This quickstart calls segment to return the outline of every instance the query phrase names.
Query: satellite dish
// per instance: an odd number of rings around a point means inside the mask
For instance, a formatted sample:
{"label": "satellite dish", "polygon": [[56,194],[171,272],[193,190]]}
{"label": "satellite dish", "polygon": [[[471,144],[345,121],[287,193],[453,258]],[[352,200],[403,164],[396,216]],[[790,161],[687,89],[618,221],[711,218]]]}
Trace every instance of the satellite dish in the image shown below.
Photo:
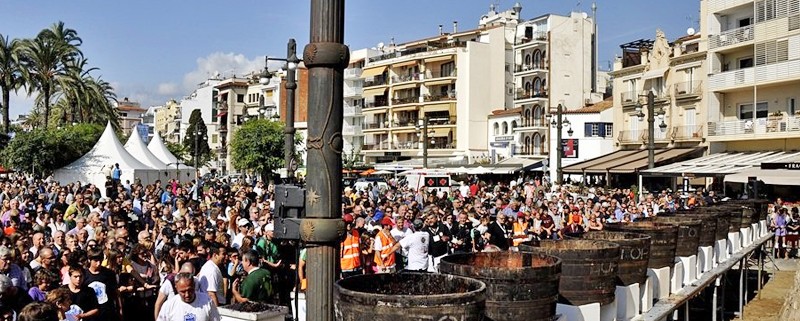
{"label": "satellite dish", "polygon": [[690,27],[691,28],[688,28],[686,32],[687,32],[688,35],[694,35],[696,31],[694,28]]}
{"label": "satellite dish", "polygon": [[587,19],[588,18],[588,14],[585,12],[583,12],[582,15],[583,19]]}
{"label": "satellite dish", "polygon": [[381,42],[377,44],[377,46],[380,50],[381,49],[385,47],[385,44],[382,42]]}

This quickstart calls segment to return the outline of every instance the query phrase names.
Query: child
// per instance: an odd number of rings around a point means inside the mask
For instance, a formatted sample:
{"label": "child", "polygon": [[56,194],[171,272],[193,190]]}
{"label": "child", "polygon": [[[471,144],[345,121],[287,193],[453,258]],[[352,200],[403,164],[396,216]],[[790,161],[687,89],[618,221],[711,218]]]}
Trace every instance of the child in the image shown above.
{"label": "child", "polygon": [[36,302],[44,302],[46,297],[47,291],[49,291],[54,281],[54,278],[51,272],[44,269],[41,269],[35,273],[34,278],[34,286],[28,290],[28,295]]}

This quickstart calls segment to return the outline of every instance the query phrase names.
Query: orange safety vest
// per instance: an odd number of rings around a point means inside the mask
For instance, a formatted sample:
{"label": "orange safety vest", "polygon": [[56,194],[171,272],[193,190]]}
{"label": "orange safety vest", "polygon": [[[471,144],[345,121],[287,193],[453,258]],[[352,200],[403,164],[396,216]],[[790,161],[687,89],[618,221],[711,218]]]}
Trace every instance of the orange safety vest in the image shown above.
{"label": "orange safety vest", "polygon": [[528,224],[526,221],[523,225],[518,222],[514,222],[513,227],[513,246],[517,246],[526,241],[528,236],[526,235]]}
{"label": "orange safety vest", "polygon": [[360,238],[358,233],[356,230],[352,230],[341,244],[340,262],[341,270],[345,272],[352,271],[359,269],[361,265],[360,258]]}
{"label": "orange safety vest", "polygon": [[380,253],[376,253],[374,258],[374,262],[377,266],[382,267],[390,268],[395,266],[395,256],[392,249],[395,244],[394,238],[390,236],[386,236],[386,232],[382,231],[378,234],[381,244],[381,249]]}

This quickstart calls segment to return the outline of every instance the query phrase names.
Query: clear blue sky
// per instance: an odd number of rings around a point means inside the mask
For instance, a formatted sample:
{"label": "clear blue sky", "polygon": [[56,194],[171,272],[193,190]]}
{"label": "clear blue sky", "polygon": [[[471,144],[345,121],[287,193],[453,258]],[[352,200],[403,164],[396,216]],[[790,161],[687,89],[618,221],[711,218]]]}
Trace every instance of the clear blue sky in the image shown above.
{"label": "clear blue sky", "polygon": [[[263,55],[284,56],[287,38],[297,38],[299,52],[308,41],[310,0],[282,1],[248,0],[226,1],[194,1],[160,0],[114,1],[0,0],[0,34],[14,38],[28,38],[57,21],[64,21],[67,27],[75,29],[84,42],[81,48],[92,66],[101,68],[98,74],[114,85],[119,98],[130,97],[147,105],[161,104],[168,98],[180,98],[189,94],[196,83],[215,71],[242,74],[263,65]],[[458,20],[460,31],[475,28],[479,17],[487,12],[491,3],[497,4],[500,12],[513,6],[515,0],[348,0],[346,15],[346,43],[353,49],[373,47],[380,42],[388,43],[393,36],[398,43],[435,35],[439,24],[443,24],[446,31],[452,30],[452,21]],[[605,69],[619,51],[619,44],[642,38],[654,38],[655,28],[662,28],[670,40],[683,35],[688,27],[698,28],[699,0],[654,1],[632,0],[597,0],[601,68]],[[523,18],[527,19],[549,13],[566,15],[575,10],[591,11],[591,1],[549,0],[521,0]],[[26,113],[30,107],[29,101],[17,97],[12,103],[12,116]]]}

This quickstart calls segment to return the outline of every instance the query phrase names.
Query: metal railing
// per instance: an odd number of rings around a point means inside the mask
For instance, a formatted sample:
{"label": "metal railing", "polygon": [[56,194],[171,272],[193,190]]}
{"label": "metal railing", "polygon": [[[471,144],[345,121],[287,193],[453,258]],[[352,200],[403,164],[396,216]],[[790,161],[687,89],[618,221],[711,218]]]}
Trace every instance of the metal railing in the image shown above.
{"label": "metal railing", "polygon": [[522,37],[518,40],[517,45],[527,44],[528,43],[535,41],[543,41],[547,40],[548,34],[549,33],[542,31],[538,31],[540,32],[535,32],[530,36],[532,37]]}
{"label": "metal railing", "polygon": [[720,136],[758,134],[783,133],[789,133],[800,132],[800,117],[796,116],[771,116],[767,118],[759,118],[755,120],[742,120],[718,122],[708,122],[708,137]]}
{"label": "metal railing", "polygon": [[540,147],[538,149],[533,147],[533,146],[528,147],[522,146],[518,146],[514,148],[514,155],[538,156],[545,156],[547,155],[546,151],[542,150],[544,149]]}
{"label": "metal railing", "polygon": [[364,109],[388,107],[388,102],[385,100],[381,100],[379,101],[369,102],[365,103]]}
{"label": "metal railing", "polygon": [[426,70],[424,74],[424,79],[427,80],[442,78],[451,77],[457,77],[457,72],[455,68],[451,71],[445,71],[438,69],[434,69],[432,70]]}
{"label": "metal railing", "polygon": [[392,79],[392,84],[396,84],[413,81],[417,81],[421,79],[420,75],[419,73],[415,73],[411,75],[406,75],[394,76],[390,79]]}
{"label": "metal railing", "polygon": [[678,140],[699,140],[703,138],[703,125],[683,125],[681,126],[675,126],[672,132],[672,138]]}
{"label": "metal railing", "polygon": [[702,92],[702,81],[696,80],[698,81],[691,81],[676,83],[675,86],[675,95],[677,96],[700,95]]}
{"label": "metal railing", "polygon": [[362,146],[362,150],[366,150],[370,151],[377,150],[389,150],[391,146],[391,144],[387,141],[383,142],[377,143],[366,143]]}
{"label": "metal railing", "polygon": [[406,57],[421,53],[423,53],[445,49],[466,47],[466,41],[453,41],[451,42],[434,42],[428,43],[426,47],[412,48],[401,51],[397,51],[369,58],[369,63],[390,59],[402,57]]}
{"label": "metal railing", "polygon": [[419,103],[419,96],[409,96],[411,97],[406,97],[396,98],[392,99],[392,104],[394,105],[407,104],[415,103]]}
{"label": "metal railing", "polygon": [[441,116],[441,117],[433,115],[429,115],[428,124],[429,126],[448,125],[455,125],[456,123],[456,116]]}
{"label": "metal railing", "polygon": [[364,88],[378,86],[387,85],[387,80],[382,77],[377,77],[377,76],[372,79],[374,80],[369,80],[365,81],[363,86]]}
{"label": "metal railing", "polygon": [[623,143],[639,143],[643,142],[646,130],[624,130],[619,132],[618,140]]}
{"label": "metal railing", "polygon": [[533,91],[517,90],[515,94],[515,99],[519,100],[523,99],[540,98],[547,98],[548,96],[546,88],[541,90],[537,92]]}
{"label": "metal railing", "polygon": [[359,78],[364,70],[361,68],[349,68],[344,70],[344,78],[348,79],[355,78]]}
{"label": "metal railing", "polygon": [[[654,141],[666,141],[670,139],[672,135],[671,134],[671,129],[668,127],[663,130],[658,127],[658,122],[656,122],[655,125],[656,127],[654,131]],[[649,134],[647,130],[643,130],[644,134],[643,132],[642,138],[644,143],[646,143],[649,137]]]}
{"label": "metal railing", "polygon": [[390,124],[386,121],[380,121],[376,122],[372,121],[374,122],[368,122],[364,123],[364,129],[370,130],[371,129],[388,129]]}
{"label": "metal railing", "polygon": [[545,62],[538,64],[534,63],[528,64],[516,64],[515,67],[515,72],[523,72],[533,70],[545,70],[549,67],[547,67],[547,63],[545,60]]}
{"label": "metal railing", "polygon": [[736,44],[753,40],[753,33],[754,35],[753,25],[741,27],[724,31],[717,35],[711,35],[709,38],[709,45],[710,49],[722,47]]}
{"label": "metal railing", "polygon": [[456,100],[456,94],[455,92],[444,95],[427,95],[423,96],[423,100],[424,102],[428,102],[445,101]]}
{"label": "metal railing", "polygon": [[345,105],[343,108],[343,115],[346,116],[351,116],[360,115],[362,112],[362,107],[360,106],[351,106]]}

